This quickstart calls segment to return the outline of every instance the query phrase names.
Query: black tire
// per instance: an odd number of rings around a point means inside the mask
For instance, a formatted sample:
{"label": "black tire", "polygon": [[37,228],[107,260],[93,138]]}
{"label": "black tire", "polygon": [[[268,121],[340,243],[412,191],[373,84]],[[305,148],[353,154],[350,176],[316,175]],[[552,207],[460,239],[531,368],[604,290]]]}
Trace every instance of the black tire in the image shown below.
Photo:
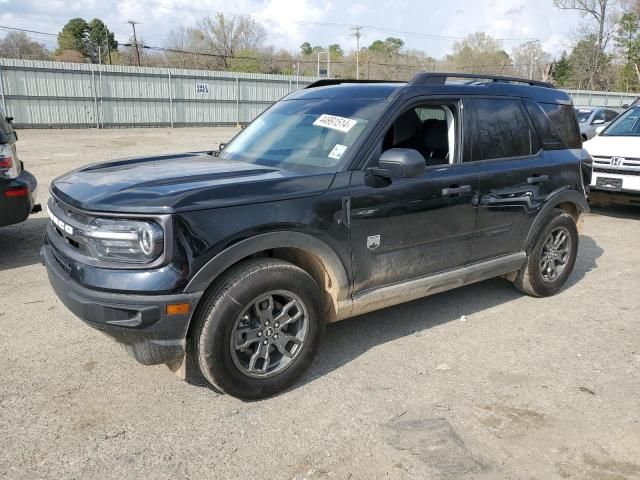
{"label": "black tire", "polygon": [[[226,393],[243,399],[252,400],[268,397],[284,390],[302,375],[311,363],[318,349],[324,332],[325,322],[322,314],[320,290],[317,284],[307,272],[288,262],[273,259],[258,259],[244,262],[235,268],[210,290],[196,314],[193,339],[195,360],[204,377],[216,388]],[[302,344],[290,347],[296,349],[292,359],[282,357],[278,363],[289,362],[282,370],[262,377],[241,364],[239,358],[247,355],[245,350],[236,353],[237,348],[232,348],[232,338],[238,338],[236,327],[251,311],[252,322],[264,323],[264,318],[255,316],[259,296],[273,292],[271,305],[274,313],[285,301],[278,302],[278,292],[286,292],[296,296],[303,311],[302,318],[306,318],[307,325]],[[260,346],[263,339],[276,342],[277,335],[265,333],[262,339],[248,347],[249,351],[263,348],[268,351],[273,347],[272,352],[276,358],[280,354],[275,345]],[[287,337],[289,327],[282,327],[281,338]],[[270,354],[266,359],[259,358],[260,365],[269,364]],[[263,325],[252,331],[268,332]],[[247,310],[252,305],[255,310]]]}
{"label": "black tire", "polygon": [[[547,218],[537,230],[527,250],[527,259],[524,265],[517,273],[514,284],[521,291],[531,296],[538,297],[550,296],[559,292],[572,272],[575,262],[578,248],[579,238],[576,223],[571,215],[560,209],[553,209]],[[570,247],[563,270],[555,278],[550,279],[548,273],[541,269],[545,247],[545,243],[553,232],[567,232],[570,240]]]}

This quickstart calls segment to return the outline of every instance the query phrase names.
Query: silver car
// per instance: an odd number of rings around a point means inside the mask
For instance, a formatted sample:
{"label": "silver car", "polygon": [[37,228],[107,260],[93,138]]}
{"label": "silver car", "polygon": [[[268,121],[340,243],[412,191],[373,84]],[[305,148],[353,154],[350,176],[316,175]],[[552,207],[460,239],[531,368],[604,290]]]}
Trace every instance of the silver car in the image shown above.
{"label": "silver car", "polygon": [[596,136],[596,128],[607,125],[618,116],[618,112],[604,107],[582,106],[575,107],[577,116],[579,122],[580,132],[584,142]]}

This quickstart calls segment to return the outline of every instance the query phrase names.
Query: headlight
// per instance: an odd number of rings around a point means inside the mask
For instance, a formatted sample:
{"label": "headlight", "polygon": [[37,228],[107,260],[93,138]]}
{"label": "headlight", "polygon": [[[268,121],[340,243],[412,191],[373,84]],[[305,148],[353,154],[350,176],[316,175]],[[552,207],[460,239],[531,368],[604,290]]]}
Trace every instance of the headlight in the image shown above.
{"label": "headlight", "polygon": [[89,252],[92,256],[102,260],[138,264],[150,263],[162,254],[164,246],[164,234],[162,228],[156,222],[97,218],[92,221],[84,234]]}

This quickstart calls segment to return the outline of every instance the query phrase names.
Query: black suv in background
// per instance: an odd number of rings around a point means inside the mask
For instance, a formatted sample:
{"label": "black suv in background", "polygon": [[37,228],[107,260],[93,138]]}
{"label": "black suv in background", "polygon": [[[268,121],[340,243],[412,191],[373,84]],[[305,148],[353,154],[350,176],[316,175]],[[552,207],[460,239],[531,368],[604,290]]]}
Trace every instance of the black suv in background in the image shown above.
{"label": "black suv in background", "polygon": [[420,74],[408,83],[361,82],[342,80],[321,80],[273,105],[220,151],[133,159],[94,164],[62,176],[52,183],[48,226],[42,254],[52,286],[69,309],[88,324],[117,339],[142,364],[165,363],[184,376],[188,356],[213,386],[241,398],[260,398],[283,390],[303,373],[317,352],[325,324],[501,275],[530,296],[544,297],[558,292],[572,271],[578,248],[578,221],[587,208],[586,189],[590,179],[590,157],[582,149],[577,119],[568,95],[548,84],[520,79],[453,74]]}
{"label": "black suv in background", "polygon": [[41,210],[40,204],[36,204],[37,192],[37,182],[34,176],[23,168],[22,162],[18,159],[16,143],[19,137],[11,126],[12,118],[6,117],[0,108],[0,227],[6,226],[22,222],[27,219],[30,214]]}

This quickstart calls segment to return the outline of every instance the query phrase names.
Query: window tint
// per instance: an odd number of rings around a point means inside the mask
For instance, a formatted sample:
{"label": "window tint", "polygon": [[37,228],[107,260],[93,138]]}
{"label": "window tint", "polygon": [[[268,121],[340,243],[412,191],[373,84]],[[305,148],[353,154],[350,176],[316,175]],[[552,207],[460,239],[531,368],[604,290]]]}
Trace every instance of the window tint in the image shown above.
{"label": "window tint", "polygon": [[12,129],[9,123],[6,119],[2,112],[0,112],[0,136],[5,135],[7,136],[12,134]]}
{"label": "window tint", "polygon": [[582,148],[582,141],[579,130],[574,109],[568,105],[564,105],[544,103],[539,103],[550,121],[552,130],[557,137],[565,146],[565,148]]}
{"label": "window tint", "polygon": [[516,100],[499,99],[470,99],[465,107],[468,113],[471,127],[467,128],[470,154],[466,159],[475,161],[532,155],[537,148],[537,140],[524,113]]}
{"label": "window tint", "polygon": [[618,113],[614,111],[608,110],[605,113],[605,121],[608,122],[612,121],[614,119],[618,116]]}

